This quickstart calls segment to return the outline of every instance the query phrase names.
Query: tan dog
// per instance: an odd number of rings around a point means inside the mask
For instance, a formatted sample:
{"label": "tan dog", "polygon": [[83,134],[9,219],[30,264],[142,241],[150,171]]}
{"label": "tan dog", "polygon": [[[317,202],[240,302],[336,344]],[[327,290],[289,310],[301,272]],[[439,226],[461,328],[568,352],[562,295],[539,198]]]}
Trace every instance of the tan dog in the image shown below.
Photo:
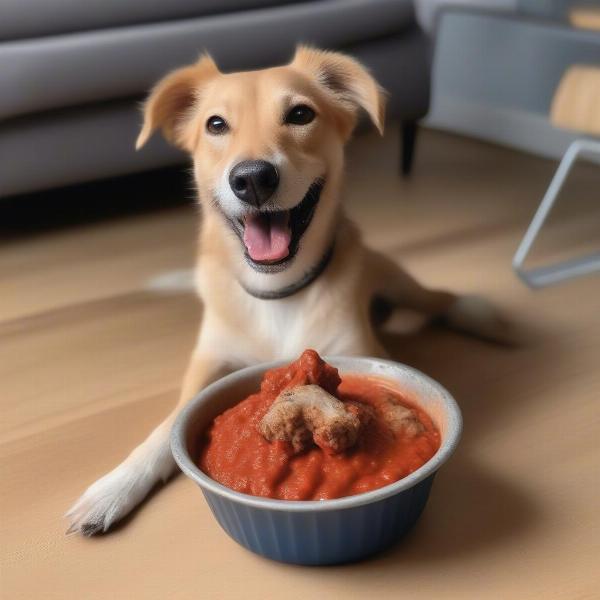
{"label": "tan dog", "polygon": [[89,535],[104,531],[131,511],[160,480],[164,481],[176,470],[169,446],[169,431],[178,410],[206,384],[227,372],[257,362],[296,357],[307,347],[331,355],[385,355],[370,323],[370,304],[375,297],[434,316],[445,316],[449,325],[483,336],[500,337],[503,325],[484,300],[425,289],[386,257],[364,247],[357,230],[344,216],[341,204],[344,146],[351,134],[360,110],[364,110],[381,133],[384,125],[384,94],[365,68],[347,56],[300,47],[290,65],[252,72],[222,74],[208,56],[165,77],[153,90],[145,106],[145,121],[136,146],[141,147],[158,127],[168,139],[191,154],[203,213],[196,278],[197,289],[205,307],[201,327],[175,410],[119,466],[90,486],[67,515],[71,522],[70,530]]}

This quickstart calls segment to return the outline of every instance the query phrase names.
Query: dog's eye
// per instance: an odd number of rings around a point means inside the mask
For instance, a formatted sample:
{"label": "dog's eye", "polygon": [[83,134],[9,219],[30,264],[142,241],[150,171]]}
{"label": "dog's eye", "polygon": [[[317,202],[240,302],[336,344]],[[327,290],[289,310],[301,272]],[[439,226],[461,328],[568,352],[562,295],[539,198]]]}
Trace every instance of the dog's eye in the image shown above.
{"label": "dog's eye", "polygon": [[316,115],[315,111],[313,109],[306,105],[301,104],[293,107],[288,112],[285,117],[285,124],[301,125],[305,125],[313,121]]}
{"label": "dog's eye", "polygon": [[221,117],[217,115],[212,115],[214,116],[209,117],[206,123],[206,129],[210,134],[215,135],[222,135],[228,131],[229,127],[226,121]]}

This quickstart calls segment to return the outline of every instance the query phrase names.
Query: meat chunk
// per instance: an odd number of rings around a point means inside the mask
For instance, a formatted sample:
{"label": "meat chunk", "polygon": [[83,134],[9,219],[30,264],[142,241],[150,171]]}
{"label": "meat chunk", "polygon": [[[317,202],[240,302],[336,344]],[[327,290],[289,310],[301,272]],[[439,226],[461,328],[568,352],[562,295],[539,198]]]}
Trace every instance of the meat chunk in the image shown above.
{"label": "meat chunk", "polygon": [[424,427],[418,418],[414,411],[400,403],[393,395],[388,395],[378,408],[383,418],[394,434],[402,433],[411,436],[416,436],[424,431]]}
{"label": "meat chunk", "polygon": [[262,435],[269,441],[277,440],[290,442],[295,452],[301,452],[314,443],[329,453],[339,453],[351,447],[356,443],[361,426],[361,422],[356,412],[347,410],[344,403],[319,386],[312,384],[294,387],[281,392],[260,422],[259,429]]}

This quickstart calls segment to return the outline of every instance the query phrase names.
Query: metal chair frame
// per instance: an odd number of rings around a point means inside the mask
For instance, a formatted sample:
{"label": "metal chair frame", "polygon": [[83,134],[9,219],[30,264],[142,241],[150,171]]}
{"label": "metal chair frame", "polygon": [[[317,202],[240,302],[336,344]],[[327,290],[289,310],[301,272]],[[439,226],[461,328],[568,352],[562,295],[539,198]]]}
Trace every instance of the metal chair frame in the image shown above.
{"label": "metal chair frame", "polygon": [[[558,263],[531,269],[524,268],[524,263],[560,192],[568,177],[570,171],[580,155],[600,158],[600,142],[587,139],[578,139],[570,144],[561,161],[549,186],[519,246],[513,258],[512,265],[516,273],[529,287],[539,288],[558,283],[573,277],[585,275],[600,270],[600,251]],[[600,202],[600,189],[596,199]]]}

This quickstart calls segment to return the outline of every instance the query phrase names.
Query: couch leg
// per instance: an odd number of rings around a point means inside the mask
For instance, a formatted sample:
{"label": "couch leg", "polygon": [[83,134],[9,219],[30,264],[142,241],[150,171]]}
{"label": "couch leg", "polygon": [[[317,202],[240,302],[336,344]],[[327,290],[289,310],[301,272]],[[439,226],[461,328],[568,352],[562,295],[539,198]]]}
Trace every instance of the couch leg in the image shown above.
{"label": "couch leg", "polygon": [[418,125],[417,120],[406,120],[401,122],[401,171],[403,176],[407,177],[411,172],[415,149]]}

